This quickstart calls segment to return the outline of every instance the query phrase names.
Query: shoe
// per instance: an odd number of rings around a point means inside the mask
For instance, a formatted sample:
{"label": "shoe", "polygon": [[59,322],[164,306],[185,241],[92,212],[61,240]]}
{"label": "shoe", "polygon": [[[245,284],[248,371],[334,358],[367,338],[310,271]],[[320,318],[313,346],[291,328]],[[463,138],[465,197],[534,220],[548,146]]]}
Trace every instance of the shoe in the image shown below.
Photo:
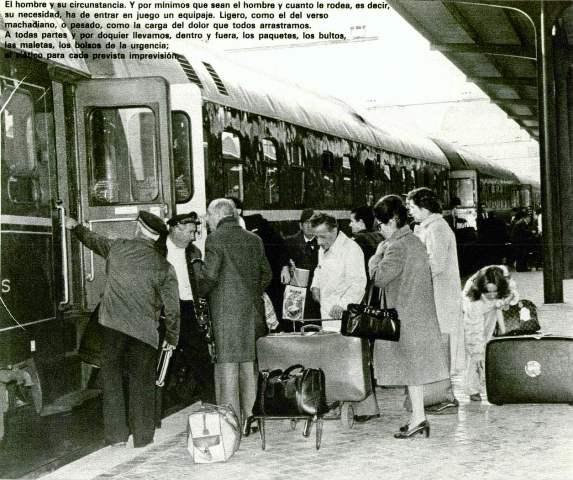
{"label": "shoe", "polygon": [[109,446],[113,448],[124,448],[127,446],[127,442],[126,441],[123,441],[119,442],[111,443]]}
{"label": "shoe", "polygon": [[243,425],[242,434],[244,437],[248,437],[251,433],[255,433],[259,431],[258,425],[252,425],[255,421],[254,417],[250,417],[248,418],[247,418]]}
{"label": "shoe", "polygon": [[394,433],[394,438],[398,439],[402,439],[409,438],[417,434],[424,434],[425,438],[429,438],[430,434],[430,426],[428,421],[426,419],[411,430],[401,431],[395,434]]}
{"label": "shoe", "polygon": [[354,421],[357,423],[363,423],[368,421],[372,419],[379,418],[380,416],[380,414],[373,414],[371,415],[355,415],[354,417]]}
{"label": "shoe", "polygon": [[455,414],[457,413],[459,405],[458,399],[454,399],[454,401],[450,402],[444,402],[437,405],[432,406],[425,408],[425,412],[428,414],[438,415]]}
{"label": "shoe", "polygon": [[483,399],[482,398],[480,393],[475,393],[477,394],[471,394],[469,397],[471,401],[479,402]]}
{"label": "shoe", "polygon": [[409,428],[409,424],[408,424],[401,426],[399,429],[400,432],[407,432]]}

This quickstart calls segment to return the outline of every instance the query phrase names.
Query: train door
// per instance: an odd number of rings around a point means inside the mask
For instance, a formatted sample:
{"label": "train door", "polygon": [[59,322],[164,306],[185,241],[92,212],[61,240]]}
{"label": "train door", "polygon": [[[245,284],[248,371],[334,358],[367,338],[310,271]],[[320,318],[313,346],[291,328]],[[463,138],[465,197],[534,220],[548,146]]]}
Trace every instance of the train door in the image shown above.
{"label": "train door", "polygon": [[[135,227],[135,221],[140,210],[146,210],[166,219],[174,212],[174,201],[173,174],[170,160],[171,152],[169,94],[168,84],[163,78],[144,78],[90,80],[78,83],[76,94],[76,103],[78,162],[78,172],[80,191],[81,219],[91,230],[109,237],[132,237]],[[91,311],[99,302],[105,279],[105,261],[86,248],[82,246],[85,297],[84,306]]]}
{"label": "train door", "polygon": [[[171,99],[172,149],[175,186],[176,213],[186,213],[194,211],[203,219],[206,209],[205,167],[203,135],[202,98],[200,88],[194,84],[171,85],[170,95]],[[203,220],[195,243],[203,252],[206,233],[206,226]]]}
{"label": "train door", "polygon": [[456,224],[456,228],[462,228],[469,227],[477,229],[478,186],[478,180],[477,171],[473,170],[456,170],[450,172],[450,198],[452,210],[456,209],[451,213],[460,221]]}

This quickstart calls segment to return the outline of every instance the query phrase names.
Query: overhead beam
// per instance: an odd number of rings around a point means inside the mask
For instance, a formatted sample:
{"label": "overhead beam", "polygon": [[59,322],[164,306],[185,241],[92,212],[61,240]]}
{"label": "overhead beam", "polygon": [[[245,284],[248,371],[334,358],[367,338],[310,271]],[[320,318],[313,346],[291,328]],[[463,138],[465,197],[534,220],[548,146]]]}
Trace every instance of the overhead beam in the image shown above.
{"label": "overhead beam", "polygon": [[534,114],[523,114],[511,113],[507,113],[508,117],[518,120],[538,120],[538,116]]}
{"label": "overhead beam", "polygon": [[505,77],[479,76],[473,77],[467,77],[467,81],[475,83],[486,83],[490,85],[509,86],[509,87],[518,86],[522,86],[537,87],[537,79],[534,77],[511,77],[503,76]]}
{"label": "overhead beam", "polygon": [[517,105],[529,107],[537,107],[538,103],[537,99],[527,99],[523,98],[509,99],[502,99],[490,98],[490,103],[495,103],[501,106],[506,106]]}
{"label": "overhead beam", "polygon": [[432,43],[430,49],[444,53],[457,53],[484,54],[501,56],[516,57],[535,60],[536,58],[534,50],[518,45],[494,44],[483,44],[451,43]]}

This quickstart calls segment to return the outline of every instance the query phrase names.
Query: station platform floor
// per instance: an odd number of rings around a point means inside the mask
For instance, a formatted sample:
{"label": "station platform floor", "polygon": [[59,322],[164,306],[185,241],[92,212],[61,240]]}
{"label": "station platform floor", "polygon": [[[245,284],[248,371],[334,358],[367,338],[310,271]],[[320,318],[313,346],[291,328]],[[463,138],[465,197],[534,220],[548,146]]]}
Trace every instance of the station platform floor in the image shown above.
{"label": "station platform floor", "polygon": [[[309,438],[302,438],[300,424],[295,431],[290,431],[288,420],[267,422],[267,448],[262,452],[259,434],[243,438],[239,451],[226,463],[207,465],[194,465],[186,449],[186,409],[164,419],[162,428],[157,431],[154,444],[142,449],[107,447],[42,477],[42,480],[118,480],[169,479],[228,480],[339,479],[354,479],[479,480],[568,480],[573,479],[573,407],[565,404],[490,405],[487,401],[471,402],[463,389],[462,378],[454,377],[454,388],[461,405],[456,415],[428,416],[431,424],[431,438],[394,439],[393,434],[409,417],[402,407],[403,389],[377,389],[381,417],[347,430],[336,420],[325,421],[321,448],[317,451],[314,445],[314,428]],[[573,336],[573,281],[565,281],[565,304],[543,305],[542,272],[513,273],[522,297],[531,299],[538,305],[543,332]]]}

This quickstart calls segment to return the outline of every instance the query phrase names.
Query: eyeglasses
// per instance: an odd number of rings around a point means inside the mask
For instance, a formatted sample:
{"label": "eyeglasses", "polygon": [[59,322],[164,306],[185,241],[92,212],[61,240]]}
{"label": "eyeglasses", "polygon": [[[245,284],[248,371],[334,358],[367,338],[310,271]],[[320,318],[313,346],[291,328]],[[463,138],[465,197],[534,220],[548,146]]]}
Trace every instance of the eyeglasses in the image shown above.
{"label": "eyeglasses", "polygon": [[382,230],[382,226],[384,225],[380,222],[381,223],[377,223],[375,227],[378,232],[381,232]]}

